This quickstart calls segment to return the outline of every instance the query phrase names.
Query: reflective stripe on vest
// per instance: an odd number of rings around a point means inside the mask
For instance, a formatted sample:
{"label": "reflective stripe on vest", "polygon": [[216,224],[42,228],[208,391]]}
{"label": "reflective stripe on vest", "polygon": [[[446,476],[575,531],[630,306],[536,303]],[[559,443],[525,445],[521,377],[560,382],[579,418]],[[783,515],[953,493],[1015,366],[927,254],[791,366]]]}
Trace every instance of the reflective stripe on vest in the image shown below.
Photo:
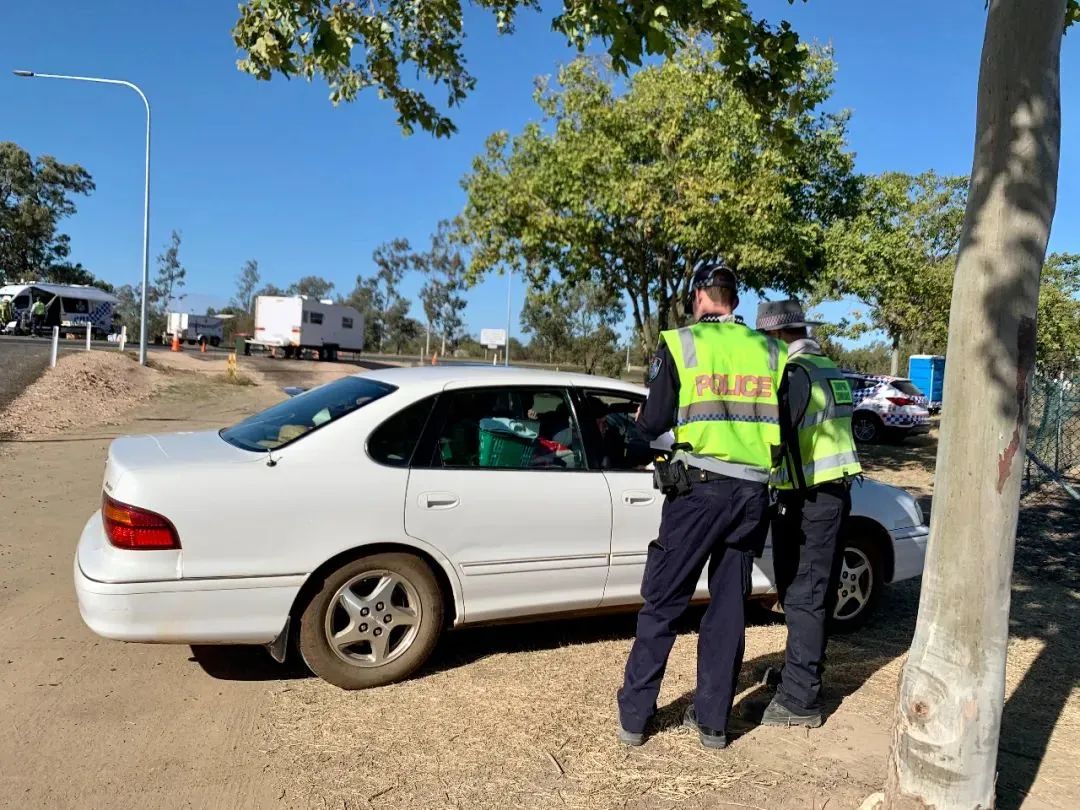
{"label": "reflective stripe on vest", "polygon": [[691,444],[693,452],[676,454],[691,466],[746,480],[766,482],[775,463],[774,449],[780,445],[778,393],[787,347],[739,323],[706,321],[684,329],[665,331],[661,336],[673,359],[679,378],[679,399],[675,416],[675,442]]}
{"label": "reflective stripe on vest", "polygon": [[[843,452],[835,455],[815,460],[803,466],[803,474],[808,486],[825,483],[829,480],[836,480],[845,476],[837,475],[825,480],[817,480],[812,484],[810,479],[816,479],[825,472],[852,466],[859,467],[858,471],[848,471],[846,475],[854,475],[862,471],[857,454],[853,452]],[[788,482],[788,473],[786,467],[774,474],[774,480],[778,479]]]}
{"label": "reflective stripe on vest", "polygon": [[682,461],[690,466],[731,477],[765,483],[770,480],[770,470],[750,465],[733,463],[712,457],[698,455],[684,451],[679,451],[674,454],[673,459]]}
{"label": "reflective stripe on vest", "polygon": [[[790,363],[797,365],[809,376],[811,387],[810,400],[806,411],[796,429],[802,475],[807,488],[861,473],[861,468],[851,432],[853,405],[849,402],[837,403],[837,394],[850,399],[850,384],[831,360],[820,355],[800,354],[790,359]],[[779,489],[794,489],[798,483],[791,470],[792,458],[788,452],[782,465],[774,470],[772,484]]]}

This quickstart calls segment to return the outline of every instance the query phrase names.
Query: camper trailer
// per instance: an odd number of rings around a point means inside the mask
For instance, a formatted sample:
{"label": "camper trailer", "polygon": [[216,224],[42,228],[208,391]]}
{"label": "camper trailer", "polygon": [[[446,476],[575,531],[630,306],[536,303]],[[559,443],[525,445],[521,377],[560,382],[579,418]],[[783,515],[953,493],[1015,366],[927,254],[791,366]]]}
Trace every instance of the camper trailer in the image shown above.
{"label": "camper trailer", "polygon": [[206,343],[217,348],[224,339],[224,318],[208,315],[198,315],[187,313],[169,312],[166,318],[166,329],[162,342],[169,343],[174,335],[179,341],[186,342],[191,345]]}
{"label": "camper trailer", "polygon": [[254,337],[247,344],[282,350],[286,358],[303,357],[306,350],[313,351],[319,359],[334,360],[340,350],[359,352],[363,349],[364,335],[364,318],[356,309],[327,300],[319,300],[305,296],[258,296],[256,300]]}
{"label": "camper trailer", "polygon": [[[13,315],[8,324],[0,324],[0,331],[16,334],[30,334],[32,326],[40,333],[51,332],[52,327],[59,327],[61,334],[70,333],[84,335],[88,322],[95,337],[103,337],[113,331],[113,314],[118,298],[96,287],[80,285],[61,285],[42,282],[8,284],[0,288],[0,296],[10,297]],[[31,306],[40,299],[45,304],[46,312],[40,323],[31,325]]]}

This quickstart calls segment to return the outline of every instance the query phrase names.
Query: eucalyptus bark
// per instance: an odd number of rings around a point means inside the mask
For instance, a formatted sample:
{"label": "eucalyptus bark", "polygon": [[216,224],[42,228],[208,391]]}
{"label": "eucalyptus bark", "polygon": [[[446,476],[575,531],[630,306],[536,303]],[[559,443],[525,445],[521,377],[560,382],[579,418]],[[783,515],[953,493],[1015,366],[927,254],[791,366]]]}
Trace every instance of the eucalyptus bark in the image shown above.
{"label": "eucalyptus bark", "polygon": [[[930,537],[915,635],[901,681],[885,800],[889,808],[987,808],[993,806],[996,764],[1003,701],[1011,580],[1026,435],[1029,385],[1035,357],[1036,318],[1040,276],[1056,202],[1060,131],[1059,59],[1066,0],[993,0],[989,9],[980,68],[975,154],[951,306],[941,441],[938,453]],[[972,392],[979,392],[980,407],[971,407]]]}

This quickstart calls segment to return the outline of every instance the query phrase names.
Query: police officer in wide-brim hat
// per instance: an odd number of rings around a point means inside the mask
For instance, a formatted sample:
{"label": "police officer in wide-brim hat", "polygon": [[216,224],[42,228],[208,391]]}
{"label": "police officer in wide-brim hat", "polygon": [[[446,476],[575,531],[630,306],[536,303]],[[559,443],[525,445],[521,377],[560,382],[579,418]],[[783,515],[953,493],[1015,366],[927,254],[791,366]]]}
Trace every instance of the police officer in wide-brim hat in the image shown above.
{"label": "police officer in wide-brim hat", "polygon": [[784,664],[775,696],[765,710],[761,723],[769,725],[818,727],[822,722],[821,689],[827,639],[827,623],[837,605],[838,584],[842,561],[841,528],[850,511],[850,480],[862,472],[851,431],[853,401],[849,382],[810,336],[807,328],[821,323],[807,319],[801,304],[795,300],[760,303],[756,325],[759,330],[788,344],[788,360],[780,390],[781,431],[784,442],[784,462],[774,473],[772,483],[778,492],[779,510],[772,527],[772,558],[779,598],[785,613],[788,634]]}
{"label": "police officer in wide-brim hat", "polygon": [[688,607],[706,563],[711,600],[699,626],[697,692],[683,719],[707,748],[722,748],[744,650],[745,623],[744,604],[750,589],[753,558],[763,546],[767,532],[768,482],[780,443],[777,394],[786,357],[784,345],[748,328],[734,312],[738,302],[736,276],[721,259],[699,262],[690,280],[686,308],[696,321],[691,327],[663,332],[649,371],[650,391],[636,422],[641,433],[651,441],[673,429],[675,445],[688,444],[690,449],[676,453],[676,463],[687,466],[682,488],[666,495],[658,538],[649,545],[641,592],[644,601],[618,698],[620,741],[630,745],[643,744],[675,636],[674,624]]}

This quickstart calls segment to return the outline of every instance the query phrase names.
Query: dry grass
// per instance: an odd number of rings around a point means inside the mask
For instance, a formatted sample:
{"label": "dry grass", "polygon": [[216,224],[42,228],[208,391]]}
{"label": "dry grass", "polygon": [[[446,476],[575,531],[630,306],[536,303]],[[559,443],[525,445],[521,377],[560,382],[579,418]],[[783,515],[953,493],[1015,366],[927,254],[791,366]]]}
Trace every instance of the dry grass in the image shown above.
{"label": "dry grass", "polygon": [[[288,759],[297,797],[314,803],[323,798],[332,806],[427,807],[611,807],[648,799],[672,805],[705,793],[773,778],[752,773],[749,764],[737,755],[705,751],[678,723],[694,683],[694,634],[679,638],[661,697],[660,732],[642,749],[630,750],[618,744],[614,738],[615,694],[627,653],[632,622],[626,618],[589,621],[583,626],[559,625],[462,632],[452,636],[430,672],[411,681],[369,692],[347,693],[309,679],[278,693],[273,718],[282,740],[275,753]],[[779,627],[763,628],[759,645],[775,655],[782,642]]]}
{"label": "dry grass", "polygon": [[[828,723],[817,732],[752,727],[756,672],[763,664],[779,662],[785,637],[783,625],[765,619],[749,627],[736,724],[745,732],[724,752],[707,752],[678,723],[694,688],[696,651],[693,616],[676,643],[660,698],[659,732],[640,749],[625,749],[614,741],[615,696],[633,633],[633,617],[613,617],[451,633],[425,672],[411,681],[367,692],[347,693],[308,677],[273,692],[271,749],[289,783],[283,801],[291,806],[367,808],[430,807],[706,808],[854,808],[884,783],[891,721],[902,663],[916,620],[919,582],[890,587],[874,620],[860,632],[831,641],[827,677]],[[1080,584],[1077,580],[1080,517],[1066,502],[1048,494],[1025,501],[1018,545],[999,778],[999,807],[1072,808],[1080,805],[1073,764],[1080,749]],[[864,453],[873,476],[903,484],[928,497],[932,493],[935,434],[894,447],[881,446]]]}

